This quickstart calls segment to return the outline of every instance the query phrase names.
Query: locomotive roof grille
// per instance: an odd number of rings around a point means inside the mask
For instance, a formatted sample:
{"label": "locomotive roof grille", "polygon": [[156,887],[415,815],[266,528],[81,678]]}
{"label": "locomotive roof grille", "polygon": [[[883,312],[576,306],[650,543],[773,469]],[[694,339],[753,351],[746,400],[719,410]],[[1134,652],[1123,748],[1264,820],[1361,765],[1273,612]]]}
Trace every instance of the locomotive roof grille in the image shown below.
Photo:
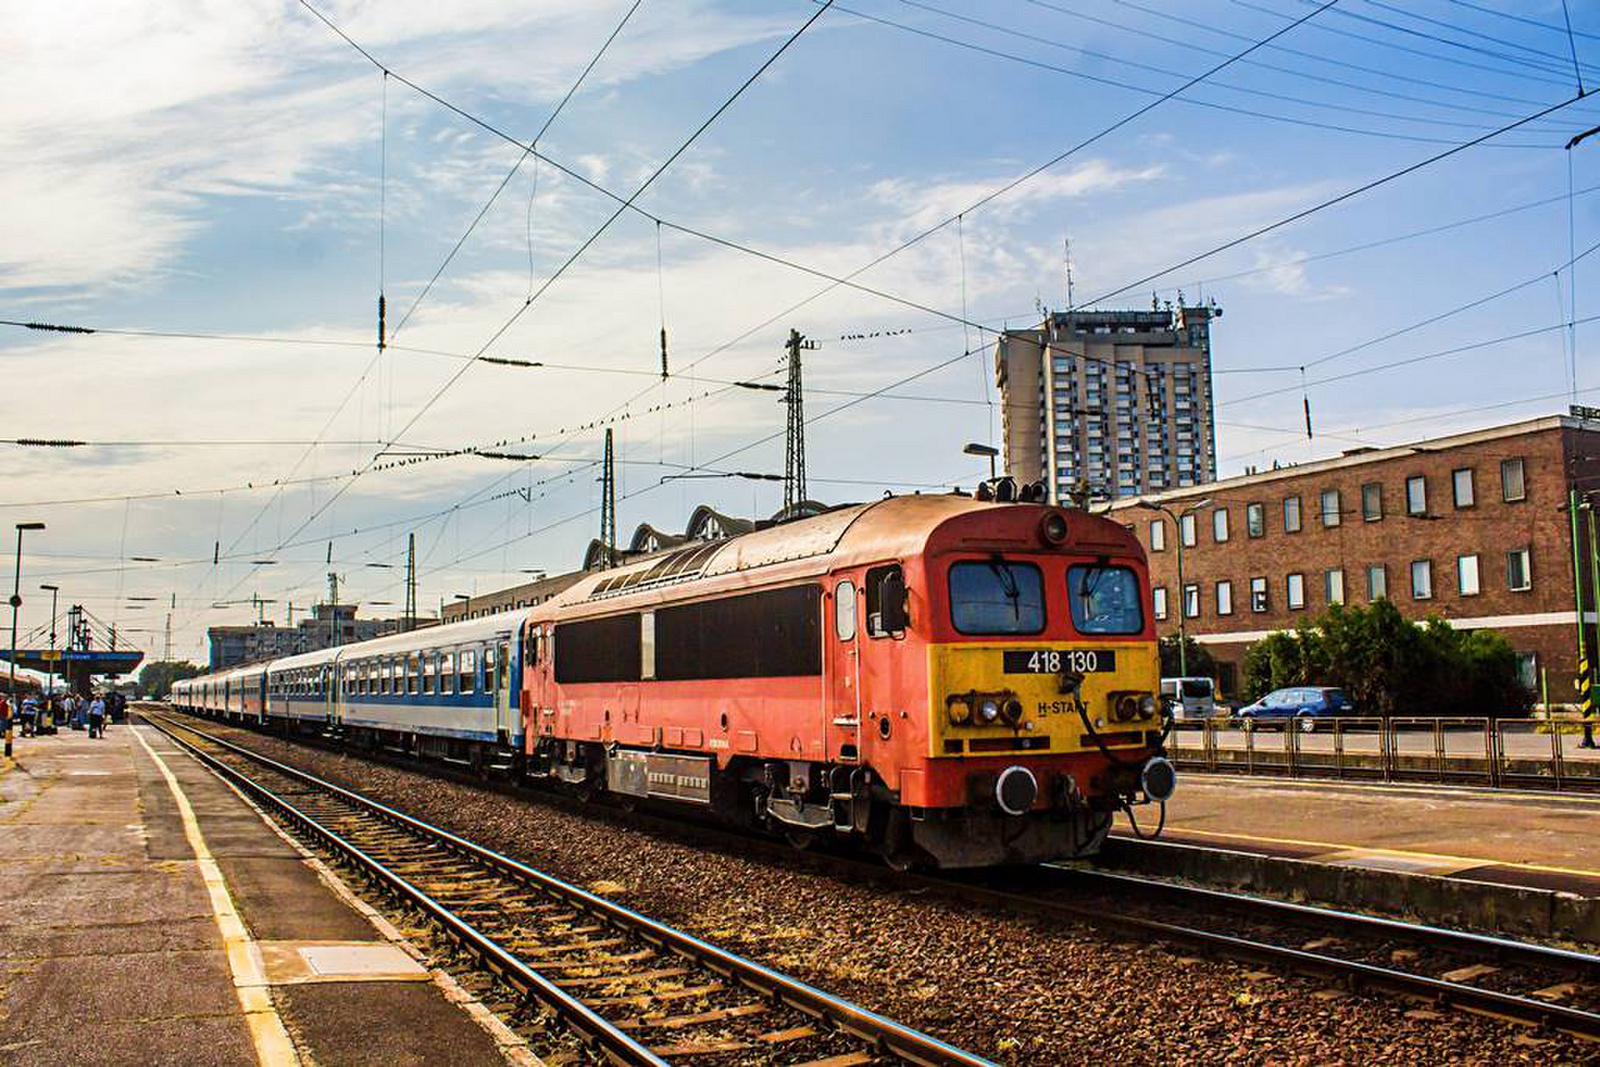
{"label": "locomotive roof grille", "polygon": [[587,599],[592,600],[619,595],[642,588],[688,581],[702,576],[710,560],[723,545],[718,541],[683,549],[670,553],[647,568],[643,567],[606,579],[598,583]]}

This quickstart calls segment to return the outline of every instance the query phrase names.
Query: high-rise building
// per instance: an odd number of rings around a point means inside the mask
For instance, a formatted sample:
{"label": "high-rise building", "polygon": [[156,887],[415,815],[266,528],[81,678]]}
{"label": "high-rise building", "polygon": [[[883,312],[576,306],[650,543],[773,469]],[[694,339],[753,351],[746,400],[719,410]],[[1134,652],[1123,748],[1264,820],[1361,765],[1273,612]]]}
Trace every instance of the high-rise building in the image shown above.
{"label": "high-rise building", "polygon": [[1003,436],[1007,471],[1021,481],[1045,480],[1053,501],[1117,498],[1198,485],[1216,477],[1215,435],[1212,408],[1210,325],[1223,311],[1214,304],[1144,311],[1076,311],[1051,314],[1037,329],[1008,331],[996,346],[996,376],[1002,399]]}

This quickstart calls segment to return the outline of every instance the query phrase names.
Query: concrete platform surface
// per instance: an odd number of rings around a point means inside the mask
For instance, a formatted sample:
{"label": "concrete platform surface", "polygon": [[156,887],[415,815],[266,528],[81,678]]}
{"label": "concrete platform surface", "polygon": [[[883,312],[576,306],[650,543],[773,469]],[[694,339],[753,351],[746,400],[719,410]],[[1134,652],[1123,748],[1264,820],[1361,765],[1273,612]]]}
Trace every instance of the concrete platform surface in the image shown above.
{"label": "concrete platform surface", "polygon": [[[1202,774],[1180,774],[1179,788],[1169,804],[1163,840],[1340,865],[1450,877],[1600,897],[1600,797],[1430,787],[1426,785],[1390,786]],[[1154,824],[1155,812],[1140,808],[1140,827],[1148,832]],[[1118,815],[1118,833],[1129,833],[1126,816]]]}
{"label": "concrete platform surface", "polygon": [[181,1063],[187,1065],[494,1064],[535,1062],[523,1045],[471,1003],[451,981],[419,964],[407,946],[395,944],[328,870],[276,832],[253,807],[152,728],[122,725],[99,741],[71,731],[53,737],[18,739],[14,766],[0,767],[0,951],[0,1063],[30,1065]]}

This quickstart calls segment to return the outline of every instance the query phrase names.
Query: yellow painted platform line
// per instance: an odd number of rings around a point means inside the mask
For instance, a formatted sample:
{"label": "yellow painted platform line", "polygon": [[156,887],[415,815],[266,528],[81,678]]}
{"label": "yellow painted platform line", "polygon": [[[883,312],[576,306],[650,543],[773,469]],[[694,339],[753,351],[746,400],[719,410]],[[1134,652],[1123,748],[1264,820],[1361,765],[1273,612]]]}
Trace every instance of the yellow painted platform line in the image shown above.
{"label": "yellow painted platform line", "polygon": [[272,1001],[258,948],[246,928],[235,906],[220,868],[206,844],[193,809],[177,779],[160,755],[145,740],[138,728],[131,731],[154,762],[171,791],[209,896],[214,918],[222,936],[237,996],[247,1022],[261,1067],[298,1067],[301,1059]]}
{"label": "yellow painted platform line", "polygon": [[1299,839],[1268,837],[1260,835],[1195,829],[1169,824],[1167,829],[1176,835],[1189,835],[1237,841],[1319,848],[1331,853],[1358,853],[1375,856],[1386,856],[1444,866],[1454,866],[1458,869],[1475,866],[1492,866],[1538,872],[1574,875],[1600,879],[1600,871],[1486,858],[1393,849]]}

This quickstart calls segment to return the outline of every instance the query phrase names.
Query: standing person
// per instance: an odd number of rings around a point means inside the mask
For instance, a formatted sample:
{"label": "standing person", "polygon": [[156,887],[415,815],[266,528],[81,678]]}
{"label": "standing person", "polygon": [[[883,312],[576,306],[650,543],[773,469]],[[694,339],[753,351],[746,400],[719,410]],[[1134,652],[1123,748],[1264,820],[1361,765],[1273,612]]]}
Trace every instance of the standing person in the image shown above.
{"label": "standing person", "polygon": [[21,710],[21,736],[26,737],[35,736],[39,712],[39,706],[37,698],[30,695],[23,700]]}
{"label": "standing person", "polygon": [[97,694],[88,708],[88,733],[91,738],[103,737],[106,711],[105,699]]}

